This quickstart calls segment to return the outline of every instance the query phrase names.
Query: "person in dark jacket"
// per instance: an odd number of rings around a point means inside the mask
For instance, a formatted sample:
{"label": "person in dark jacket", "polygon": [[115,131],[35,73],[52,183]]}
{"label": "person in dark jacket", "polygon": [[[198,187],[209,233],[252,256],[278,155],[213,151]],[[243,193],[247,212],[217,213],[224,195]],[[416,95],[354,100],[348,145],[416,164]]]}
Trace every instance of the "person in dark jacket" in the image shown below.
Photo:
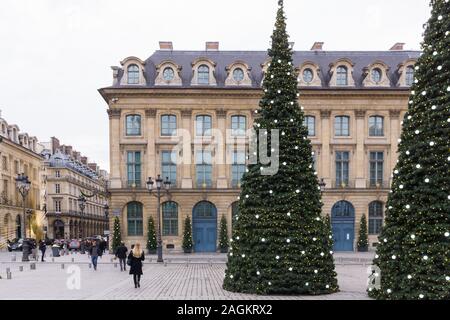
{"label": "person in dark jacket", "polygon": [[127,254],[128,250],[124,243],[125,242],[121,242],[120,246],[117,247],[115,255],[119,260],[121,271],[126,271],[126,264]]}
{"label": "person in dark jacket", "polygon": [[98,242],[94,242],[91,247],[89,253],[95,272],[97,269],[97,264],[98,258],[101,254],[101,251],[97,243]]}
{"label": "person in dark jacket", "polygon": [[129,274],[134,276],[133,277],[134,283],[135,284],[135,288],[140,288],[140,283],[141,275],[143,274],[142,269],[142,263],[145,259],[144,253],[139,243],[136,243],[133,249],[128,256],[128,258],[130,262],[130,270]]}
{"label": "person in dark jacket", "polygon": [[41,240],[39,244],[39,249],[41,252],[41,262],[45,262],[44,257],[45,257],[46,247],[46,242],[42,240]]}

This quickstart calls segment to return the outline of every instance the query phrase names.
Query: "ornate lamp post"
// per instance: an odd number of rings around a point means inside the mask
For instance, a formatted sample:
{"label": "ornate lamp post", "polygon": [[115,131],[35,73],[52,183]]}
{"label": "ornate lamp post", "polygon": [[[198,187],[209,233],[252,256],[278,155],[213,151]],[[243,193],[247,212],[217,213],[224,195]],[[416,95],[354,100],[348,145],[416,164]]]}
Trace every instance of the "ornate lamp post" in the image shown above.
{"label": "ornate lamp post", "polygon": [[[154,182],[150,176],[147,182],[147,188],[149,192],[157,198],[157,213],[158,217],[157,222],[158,223],[157,228],[157,256],[158,254],[157,263],[164,263],[162,252],[162,247],[161,224],[161,214],[160,209],[161,205],[160,201],[161,197],[161,192],[162,188],[168,195],[171,183],[167,176],[165,182],[159,174],[157,178]],[[156,194],[151,193],[155,190]],[[156,190],[154,187],[156,181]]]}
{"label": "ornate lamp post", "polygon": [[19,174],[17,178],[16,179],[16,186],[18,190],[22,197],[23,211],[23,227],[21,231],[22,235],[23,242],[22,247],[23,245],[23,254],[22,261],[29,261],[29,244],[27,240],[26,239],[26,198],[30,189],[31,185],[31,183],[28,178],[28,177],[23,174]]}
{"label": "ornate lamp post", "polygon": [[86,199],[82,194],[78,199],[79,207],[81,212],[80,219],[80,237],[82,240],[83,236],[83,225],[84,211],[86,207]]}
{"label": "ornate lamp post", "polygon": [[[109,208],[108,204],[105,204],[104,207],[104,211],[106,223],[107,228],[108,228],[107,230],[109,231]],[[109,234],[110,233],[106,234],[107,242],[107,248],[109,248]]]}

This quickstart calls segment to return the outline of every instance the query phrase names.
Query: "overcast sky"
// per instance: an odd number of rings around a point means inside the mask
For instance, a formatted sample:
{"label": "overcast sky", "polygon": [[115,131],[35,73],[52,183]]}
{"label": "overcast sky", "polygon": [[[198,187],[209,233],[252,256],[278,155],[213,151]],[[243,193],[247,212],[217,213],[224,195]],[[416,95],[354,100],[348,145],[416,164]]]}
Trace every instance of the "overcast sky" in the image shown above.
{"label": "overcast sky", "polygon": [[[105,111],[107,106],[96,89],[112,84],[112,72],[109,66],[118,65],[123,58],[133,55],[145,60],[158,48],[158,40],[174,41],[174,49],[203,50],[205,41],[219,41],[222,50],[267,50],[274,23],[277,5],[275,0],[0,0],[0,107],[3,117],[10,123],[18,124],[21,130],[38,137],[39,141],[48,141],[51,136],[57,136],[62,143],[71,145],[104,168],[109,169],[108,117]],[[430,11],[427,0],[285,0],[289,34],[297,50],[309,50],[314,41],[324,41],[324,50],[387,50],[396,42],[406,42],[405,49],[419,49],[423,30],[422,25],[427,21]]]}

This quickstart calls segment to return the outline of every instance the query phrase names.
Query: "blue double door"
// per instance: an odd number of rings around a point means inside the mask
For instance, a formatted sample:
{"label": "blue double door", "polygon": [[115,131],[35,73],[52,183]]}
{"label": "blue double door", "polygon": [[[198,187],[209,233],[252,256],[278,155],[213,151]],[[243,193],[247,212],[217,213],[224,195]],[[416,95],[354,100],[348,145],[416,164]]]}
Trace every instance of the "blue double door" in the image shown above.
{"label": "blue double door", "polygon": [[333,205],[331,219],[332,225],[333,241],[334,239],[333,251],[339,252],[340,251],[354,251],[355,229],[355,212],[354,208],[352,204],[346,201],[341,201]]}
{"label": "blue double door", "polygon": [[206,201],[202,201],[195,206],[193,210],[193,232],[194,248],[194,252],[216,252],[217,248],[217,210],[215,206],[211,203]]}

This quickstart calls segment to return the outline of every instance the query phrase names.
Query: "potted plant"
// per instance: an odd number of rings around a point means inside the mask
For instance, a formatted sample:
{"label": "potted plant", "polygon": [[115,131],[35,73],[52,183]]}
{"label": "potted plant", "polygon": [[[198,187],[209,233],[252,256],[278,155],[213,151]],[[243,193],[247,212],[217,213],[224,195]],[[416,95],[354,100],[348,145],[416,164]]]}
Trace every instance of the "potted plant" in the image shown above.
{"label": "potted plant", "polygon": [[368,241],[367,224],[366,217],[364,214],[361,218],[360,224],[360,228],[359,233],[358,240],[357,244],[358,252],[367,252],[368,250]]}
{"label": "potted plant", "polygon": [[153,217],[149,217],[148,221],[148,225],[147,244],[147,249],[149,254],[156,254],[157,248],[157,243],[156,236],[155,225]]}
{"label": "potted plant", "polygon": [[183,238],[183,242],[182,247],[184,251],[184,253],[192,253],[193,247],[192,231],[191,220],[189,216],[188,216],[185,221]]}
{"label": "potted plant", "polygon": [[225,216],[222,216],[220,224],[219,246],[220,252],[223,253],[227,253],[228,251],[229,245],[229,241],[227,227],[227,221]]}
{"label": "potted plant", "polygon": [[119,247],[120,245],[122,240],[121,237],[120,222],[119,217],[116,216],[114,219],[113,233],[112,246],[112,252],[115,253],[118,246]]}

